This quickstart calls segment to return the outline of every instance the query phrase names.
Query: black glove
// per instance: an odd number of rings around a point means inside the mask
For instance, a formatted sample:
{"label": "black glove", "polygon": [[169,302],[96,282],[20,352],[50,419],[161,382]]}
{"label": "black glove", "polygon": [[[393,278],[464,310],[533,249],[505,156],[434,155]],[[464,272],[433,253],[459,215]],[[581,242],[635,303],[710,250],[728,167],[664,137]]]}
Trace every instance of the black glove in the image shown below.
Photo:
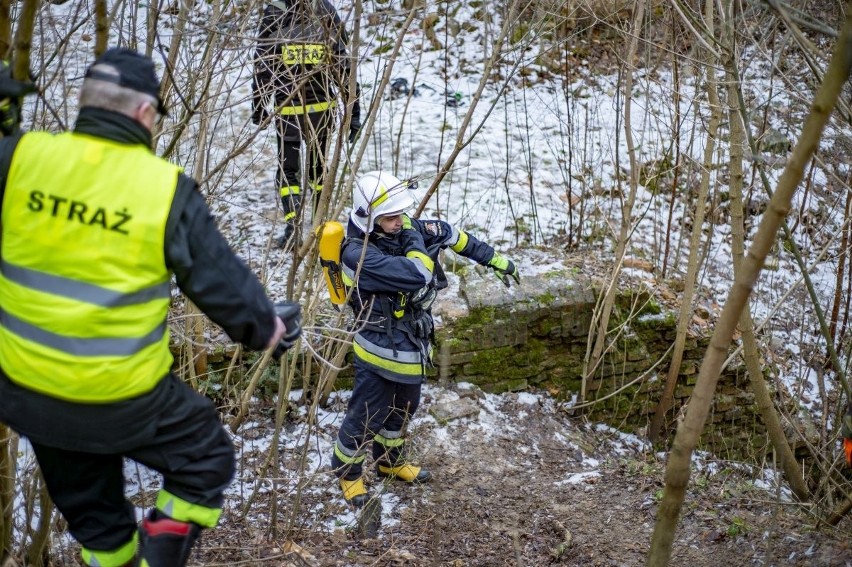
{"label": "black glove", "polygon": [[274,350],[272,355],[275,360],[279,360],[282,355],[294,345],[296,341],[300,336],[302,331],[301,324],[301,308],[298,303],[290,301],[285,301],[274,304],[275,314],[281,319],[286,328],[286,332]]}
{"label": "black glove", "polygon": [[512,261],[495,252],[494,255],[487,265],[494,270],[498,278],[503,282],[506,287],[510,287],[510,282],[509,277],[513,278],[516,284],[520,283],[518,270]]}
{"label": "black glove", "polygon": [[353,105],[352,114],[350,122],[349,139],[350,144],[356,142],[362,126],[359,100],[356,99]]}
{"label": "black glove", "polygon": [[435,300],[437,295],[437,291],[435,287],[431,285],[426,285],[419,290],[413,293],[409,302],[409,303],[413,308],[426,311],[430,309]]}
{"label": "black glove", "polygon": [[5,137],[11,136],[19,131],[20,119],[20,99],[13,97],[0,99],[0,132]]}
{"label": "black glove", "polygon": [[[0,132],[5,136],[10,136],[19,132],[21,113],[22,97],[37,91],[36,87],[30,80],[24,81],[13,79],[11,66],[7,60],[0,60],[0,107]],[[32,78],[32,72],[29,77]]]}
{"label": "black glove", "polygon": [[252,100],[252,111],[251,120],[254,125],[266,125],[269,118],[269,114],[261,96],[255,96]]}

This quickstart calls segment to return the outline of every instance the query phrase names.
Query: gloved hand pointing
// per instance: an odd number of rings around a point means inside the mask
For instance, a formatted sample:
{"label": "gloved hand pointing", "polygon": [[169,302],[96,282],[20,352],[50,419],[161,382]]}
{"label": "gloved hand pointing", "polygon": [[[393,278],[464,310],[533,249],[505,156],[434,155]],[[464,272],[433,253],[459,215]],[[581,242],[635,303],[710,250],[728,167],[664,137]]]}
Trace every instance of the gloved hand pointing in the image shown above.
{"label": "gloved hand pointing", "polygon": [[510,287],[510,282],[509,277],[513,278],[516,284],[520,283],[518,270],[512,261],[496,252],[487,265],[494,270],[496,275],[502,281],[506,287]]}

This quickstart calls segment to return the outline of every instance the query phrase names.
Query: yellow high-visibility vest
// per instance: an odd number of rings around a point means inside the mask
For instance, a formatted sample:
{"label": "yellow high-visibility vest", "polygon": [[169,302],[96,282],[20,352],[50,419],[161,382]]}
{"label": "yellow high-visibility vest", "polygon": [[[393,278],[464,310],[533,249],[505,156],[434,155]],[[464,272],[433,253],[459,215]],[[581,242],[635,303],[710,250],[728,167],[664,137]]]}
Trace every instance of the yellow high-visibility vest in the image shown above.
{"label": "yellow high-visibility vest", "polygon": [[167,323],[170,271],[166,268],[164,246],[166,223],[175,193],[180,168],[161,159],[144,146],[124,144],[82,134],[33,132],[23,135],[12,157],[2,205],[2,232],[0,236],[0,366],[15,384],[61,399],[92,403],[103,403],[132,398],[151,390],[168,372],[172,364]]}

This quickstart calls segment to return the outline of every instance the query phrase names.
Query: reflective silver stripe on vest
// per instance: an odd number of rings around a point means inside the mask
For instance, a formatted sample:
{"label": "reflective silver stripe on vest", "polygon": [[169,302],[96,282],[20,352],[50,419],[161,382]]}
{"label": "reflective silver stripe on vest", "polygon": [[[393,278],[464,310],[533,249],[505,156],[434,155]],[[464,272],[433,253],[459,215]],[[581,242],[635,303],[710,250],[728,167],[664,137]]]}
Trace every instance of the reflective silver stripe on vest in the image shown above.
{"label": "reflective silver stripe on vest", "polygon": [[50,332],[23,321],[5,312],[0,311],[0,324],[13,333],[23,338],[54,349],[76,356],[129,356],[137,353],[146,347],[156,343],[162,339],[168,326],[164,321],[145,336],[130,338],[101,338],[71,337]]}
{"label": "reflective silver stripe on vest", "polygon": [[360,333],[355,336],[354,341],[366,351],[383,359],[397,362],[413,364],[421,364],[421,355],[419,351],[403,351],[397,350],[395,355],[392,349],[382,347],[371,342],[366,339]]}
{"label": "reflective silver stripe on vest", "polygon": [[169,280],[135,292],[127,293],[119,292],[69,278],[50,274],[14,265],[4,261],[0,265],[3,276],[10,281],[37,291],[44,292],[104,307],[117,307],[141,304],[157,299],[166,299],[170,297]]}

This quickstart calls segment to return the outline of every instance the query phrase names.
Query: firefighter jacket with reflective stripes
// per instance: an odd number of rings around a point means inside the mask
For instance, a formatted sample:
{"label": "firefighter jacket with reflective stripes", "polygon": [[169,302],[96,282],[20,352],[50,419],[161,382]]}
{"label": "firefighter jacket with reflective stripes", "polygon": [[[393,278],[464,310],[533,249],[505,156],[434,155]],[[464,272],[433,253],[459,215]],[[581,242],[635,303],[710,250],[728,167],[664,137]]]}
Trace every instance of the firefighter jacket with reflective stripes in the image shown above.
{"label": "firefighter jacket with reflective stripes", "polygon": [[169,275],[164,258],[164,235],[180,168],[156,157],[144,146],[130,146],[76,133],[50,134],[42,131],[23,135],[13,157],[4,193],[0,269],[0,364],[11,380],[40,392],[75,401],[107,402],[131,398],[151,390],[173,364],[166,321],[170,298]]}
{"label": "firefighter jacket with reflective stripes", "polygon": [[[496,253],[491,246],[443,221],[410,219],[412,227],[422,238],[422,254],[406,252],[408,246],[405,230],[395,235],[381,233],[376,225],[366,240],[363,232],[350,220],[341,256],[344,283],[353,287],[350,304],[355,313],[357,333],[352,343],[356,362],[366,367],[388,380],[404,383],[418,383],[422,381],[430,364],[433,323],[430,309],[421,310],[409,300],[426,285],[440,289],[448,285],[437,260],[440,250],[448,248],[485,266]],[[418,257],[425,254],[425,259]]]}
{"label": "firefighter jacket with reflective stripes", "polygon": [[[257,277],[236,255],[220,232],[203,195],[198,191],[195,181],[187,175],[179,174],[165,230],[164,255],[167,268],[173,272],[178,286],[183,294],[226,331],[230,338],[252,350],[263,349],[274,332],[274,308]],[[152,428],[162,413],[174,411],[168,400],[173,396],[173,380],[161,379],[151,391],[135,398],[114,403],[83,404],[40,393],[12,381],[0,370],[0,420],[35,442],[71,450],[91,452],[120,452],[145,443],[156,432]],[[92,107],[83,107],[74,128],[75,132],[130,146],[151,147],[151,134],[141,124],[119,113]],[[0,202],[2,202],[11,162],[15,155],[20,136],[0,139]],[[65,179],[56,178],[51,187],[64,185]]]}
{"label": "firefighter jacket with reflective stripes", "polygon": [[254,104],[264,105],[271,97],[274,101],[275,111],[285,118],[333,108],[338,92],[345,93],[351,64],[346,51],[347,36],[343,25],[334,7],[326,0],[307,2],[300,0],[286,0],[267,3],[259,28],[254,63],[255,67],[252,88]]}

